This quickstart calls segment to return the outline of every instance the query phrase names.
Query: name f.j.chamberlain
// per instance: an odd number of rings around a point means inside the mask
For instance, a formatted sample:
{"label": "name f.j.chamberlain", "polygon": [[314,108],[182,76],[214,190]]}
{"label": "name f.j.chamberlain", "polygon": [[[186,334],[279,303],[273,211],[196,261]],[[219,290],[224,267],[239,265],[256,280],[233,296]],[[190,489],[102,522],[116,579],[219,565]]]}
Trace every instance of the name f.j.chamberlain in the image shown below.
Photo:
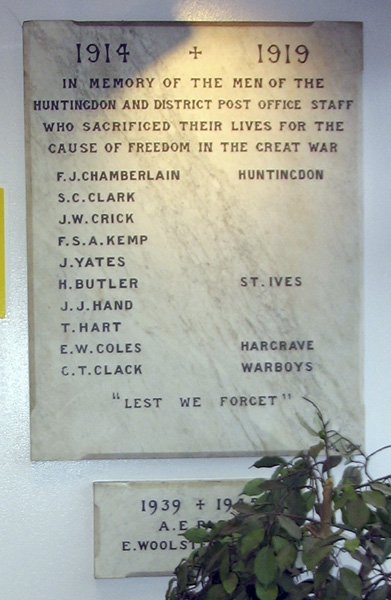
{"label": "name f.j.chamberlain", "polygon": [[66,174],[61,171],[57,171],[57,181],[113,181],[152,181],[154,180],[177,181],[181,180],[181,174],[180,170],[121,170],[99,171],[96,170],[92,171],[84,171],[80,172],[74,171],[70,174]]}

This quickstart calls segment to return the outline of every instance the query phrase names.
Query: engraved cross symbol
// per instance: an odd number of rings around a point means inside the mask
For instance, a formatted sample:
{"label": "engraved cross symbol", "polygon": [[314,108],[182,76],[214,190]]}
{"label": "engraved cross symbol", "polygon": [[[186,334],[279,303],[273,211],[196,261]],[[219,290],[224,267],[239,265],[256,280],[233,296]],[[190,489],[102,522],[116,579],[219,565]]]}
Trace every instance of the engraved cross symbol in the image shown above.
{"label": "engraved cross symbol", "polygon": [[192,54],[194,55],[194,59],[198,59],[198,54],[202,54],[202,51],[199,51],[197,48],[197,46],[195,46],[194,45],[193,50],[189,51],[190,56]]}
{"label": "engraved cross symbol", "polygon": [[204,505],[205,507],[205,502],[201,499],[196,503],[196,505],[201,511],[203,508]]}

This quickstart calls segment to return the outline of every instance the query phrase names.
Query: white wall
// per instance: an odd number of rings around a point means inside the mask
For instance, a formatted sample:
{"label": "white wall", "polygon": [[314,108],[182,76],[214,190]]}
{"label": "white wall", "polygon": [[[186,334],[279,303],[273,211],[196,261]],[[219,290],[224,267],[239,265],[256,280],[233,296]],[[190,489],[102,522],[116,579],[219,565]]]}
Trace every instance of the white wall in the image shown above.
{"label": "white wall", "polygon": [[[29,416],[27,330],[23,103],[22,21],[38,19],[110,20],[255,20],[262,21],[355,20],[364,22],[365,67],[364,72],[364,136],[363,143],[365,242],[365,316],[365,393],[368,452],[391,441],[391,412],[388,408],[391,385],[391,271],[390,250],[391,228],[391,102],[391,4],[389,0],[333,0],[167,0],[0,0],[0,187],[4,187],[7,210],[6,228],[7,242],[7,318],[0,323],[0,599],[5,600],[114,600],[163,598],[167,580],[163,578],[142,578],[123,580],[93,580],[93,559],[92,482],[98,480],[131,480],[198,477],[245,477],[252,459],[195,459],[96,461],[53,463],[31,463],[29,457]],[[390,465],[389,457],[378,466],[385,472]]]}

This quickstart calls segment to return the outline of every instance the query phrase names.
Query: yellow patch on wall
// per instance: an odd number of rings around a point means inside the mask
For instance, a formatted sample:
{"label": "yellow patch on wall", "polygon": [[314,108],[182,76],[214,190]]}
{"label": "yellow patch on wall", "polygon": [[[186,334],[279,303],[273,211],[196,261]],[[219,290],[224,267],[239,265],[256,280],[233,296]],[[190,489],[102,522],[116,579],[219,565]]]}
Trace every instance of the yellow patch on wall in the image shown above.
{"label": "yellow patch on wall", "polygon": [[0,187],[0,318],[5,318],[5,259],[4,226],[4,190]]}

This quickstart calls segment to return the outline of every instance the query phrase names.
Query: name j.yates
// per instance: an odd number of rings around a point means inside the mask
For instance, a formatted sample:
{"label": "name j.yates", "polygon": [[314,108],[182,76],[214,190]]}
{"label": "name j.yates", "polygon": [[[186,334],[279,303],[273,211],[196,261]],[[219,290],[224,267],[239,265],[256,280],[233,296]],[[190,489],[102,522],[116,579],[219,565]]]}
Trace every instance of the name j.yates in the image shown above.
{"label": "name j.yates", "polygon": [[101,376],[142,375],[142,364],[118,364],[116,365],[98,364],[93,366],[81,365],[77,365],[76,367],[72,367],[65,365],[61,367],[61,374],[64,376]]}

